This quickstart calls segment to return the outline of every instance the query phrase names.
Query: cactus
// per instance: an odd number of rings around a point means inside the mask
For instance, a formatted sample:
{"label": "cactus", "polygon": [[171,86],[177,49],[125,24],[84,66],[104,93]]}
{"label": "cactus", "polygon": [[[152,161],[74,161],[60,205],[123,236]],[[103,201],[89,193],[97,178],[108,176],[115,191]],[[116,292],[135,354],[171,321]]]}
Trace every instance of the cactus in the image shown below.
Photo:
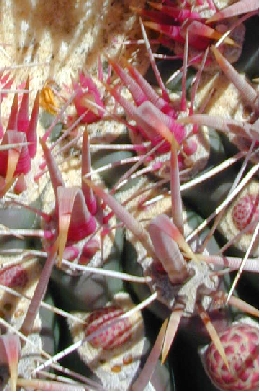
{"label": "cactus", "polygon": [[[208,344],[202,351],[204,371],[195,353],[195,365],[211,388],[248,390],[257,388],[258,359],[256,334],[253,360],[241,356],[237,375],[237,357],[229,346],[234,342],[243,345],[246,339],[237,342],[233,329],[250,336],[252,325],[233,322],[246,314],[259,317],[254,301],[244,299],[241,287],[258,269],[258,163],[256,151],[258,147],[258,92],[246,65],[244,76],[241,72],[249,27],[258,11],[257,1],[200,0],[196,1],[115,2],[71,2],[69,10],[66,2],[54,0],[52,4],[25,4],[24,9],[10,1],[3,4],[3,26],[7,24],[7,15],[18,25],[21,21],[23,56],[15,45],[6,45],[17,32],[10,23],[10,29],[2,32],[2,70],[0,74],[0,255],[0,316],[1,386],[3,390],[104,390],[163,390],[182,389],[187,377],[181,374],[173,359],[180,340],[187,351],[196,352],[200,344]],[[169,85],[155,60],[159,44],[169,68],[176,67]],[[156,78],[150,82],[145,72],[150,64]],[[198,378],[188,388],[201,389]],[[33,45],[30,40],[31,28],[35,33]],[[255,281],[250,290],[259,290]],[[253,369],[251,373],[246,368],[249,362]]]}

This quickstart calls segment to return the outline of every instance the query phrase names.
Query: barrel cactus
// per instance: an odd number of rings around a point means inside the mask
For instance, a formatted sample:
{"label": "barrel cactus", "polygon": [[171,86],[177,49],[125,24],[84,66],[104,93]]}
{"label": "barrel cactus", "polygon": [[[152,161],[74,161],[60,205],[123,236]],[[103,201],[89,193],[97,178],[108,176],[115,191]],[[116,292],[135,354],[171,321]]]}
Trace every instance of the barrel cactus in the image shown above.
{"label": "barrel cactus", "polygon": [[[258,386],[258,324],[244,316],[249,315],[255,320],[259,315],[254,298],[259,289],[255,276],[258,271],[258,128],[257,49],[250,35],[257,24],[258,4],[255,0],[137,1],[83,1],[23,2],[8,0],[2,6],[0,92],[0,291],[0,318],[1,386],[3,390],[162,390],[185,389],[256,390]],[[187,353],[182,370],[182,352]],[[200,377],[191,375],[194,368]],[[192,358],[192,366],[184,365]]]}

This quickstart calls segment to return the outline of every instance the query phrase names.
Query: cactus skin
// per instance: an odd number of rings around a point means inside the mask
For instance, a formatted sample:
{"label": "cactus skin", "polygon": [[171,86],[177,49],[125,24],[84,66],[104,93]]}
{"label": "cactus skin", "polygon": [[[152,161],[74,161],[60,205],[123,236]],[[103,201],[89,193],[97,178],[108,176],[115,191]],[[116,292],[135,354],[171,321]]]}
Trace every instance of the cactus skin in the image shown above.
{"label": "cactus skin", "polygon": [[22,266],[18,265],[17,266],[13,266],[5,269],[1,269],[0,274],[0,284],[10,287],[10,288],[17,287],[17,286],[23,288],[27,285],[28,281],[28,276],[25,269]]}
{"label": "cactus skin", "polygon": [[223,332],[219,334],[220,339],[228,359],[230,369],[228,370],[221,357],[215,347],[213,343],[209,345],[205,353],[205,362],[206,370],[210,378],[216,387],[221,390],[259,390],[259,335],[259,329],[246,323],[238,323],[229,327]]}
{"label": "cactus skin", "polygon": [[[238,229],[238,230],[242,230],[251,222],[253,218],[257,217],[257,219],[259,214],[258,207],[258,197],[253,195],[249,194],[240,199],[236,205],[234,206],[232,216],[234,223]],[[253,230],[249,231],[252,235]]]}

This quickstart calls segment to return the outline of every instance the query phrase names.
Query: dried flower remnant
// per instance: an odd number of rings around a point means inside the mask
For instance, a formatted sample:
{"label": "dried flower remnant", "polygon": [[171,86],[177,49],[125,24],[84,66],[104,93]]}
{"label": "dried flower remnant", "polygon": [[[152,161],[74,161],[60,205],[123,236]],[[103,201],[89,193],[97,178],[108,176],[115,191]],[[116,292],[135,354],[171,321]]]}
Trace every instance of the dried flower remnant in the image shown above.
{"label": "dried flower remnant", "polygon": [[26,270],[20,265],[19,265],[11,267],[3,268],[2,268],[0,272],[0,284],[12,288],[16,288],[17,286],[21,288],[23,288],[27,285],[28,281],[28,278]]}
{"label": "dried flower remnant", "polygon": [[[259,213],[258,208],[258,202],[257,200],[259,195],[254,196],[250,194],[243,197],[237,202],[233,209],[232,218],[233,221],[238,230],[244,230],[247,225],[251,223],[250,221],[252,221],[254,216],[258,218]],[[248,231],[252,234],[253,228]]]}
{"label": "dried flower remnant", "polygon": [[201,350],[201,357],[206,372],[214,385],[220,390],[234,390],[238,391],[259,390],[259,327],[257,323],[249,319],[242,319],[237,322],[235,322],[228,328],[219,334],[219,337],[223,346],[228,359],[229,368],[224,364],[222,359],[216,349],[213,342],[209,345]]}
{"label": "dried flower remnant", "polygon": [[112,302],[109,303],[101,309],[88,313],[75,313],[79,317],[84,318],[82,323],[76,322],[69,320],[69,326],[74,342],[83,340],[78,350],[80,356],[85,363],[101,381],[104,389],[112,390],[128,390],[139,371],[141,359],[145,352],[144,347],[146,339],[144,336],[144,327],[141,311],[136,311],[127,317],[127,311],[134,310],[134,306],[128,294],[122,292],[115,295]]}
{"label": "dried flower remnant", "polygon": [[[41,267],[36,260],[24,262],[23,264],[17,264],[5,267],[5,265],[15,261],[15,258],[12,259],[8,256],[3,255],[1,256],[4,261],[4,265],[0,272],[0,282],[2,286],[1,291],[1,296],[0,300],[1,306],[1,314],[4,319],[14,324],[19,330],[23,318],[30,303],[24,298],[18,299],[10,293],[4,291],[4,286],[14,290],[18,293],[31,296],[34,291],[39,275],[41,271]],[[19,260],[19,255],[15,257]]]}
{"label": "dried flower remnant", "polygon": [[[230,241],[234,238],[238,238],[237,239],[234,245],[236,249],[243,253],[247,251],[252,240],[252,236],[259,220],[259,183],[252,179],[244,188],[233,201],[226,211],[225,215],[221,220],[217,228],[227,241]],[[256,240],[250,253],[254,257],[258,257],[258,241]]]}
{"label": "dried flower remnant", "polygon": [[[131,335],[131,325],[127,319],[117,322],[112,328],[108,328],[105,333],[100,333],[97,337],[93,337],[90,341],[91,345],[96,348],[100,347],[105,350],[114,348],[119,346],[129,339]],[[90,316],[86,320],[86,327],[85,331],[86,337],[96,331],[99,327],[104,326],[110,321],[119,316],[123,314],[123,310],[118,307],[114,306],[107,306],[109,307],[99,309],[92,312]]]}

